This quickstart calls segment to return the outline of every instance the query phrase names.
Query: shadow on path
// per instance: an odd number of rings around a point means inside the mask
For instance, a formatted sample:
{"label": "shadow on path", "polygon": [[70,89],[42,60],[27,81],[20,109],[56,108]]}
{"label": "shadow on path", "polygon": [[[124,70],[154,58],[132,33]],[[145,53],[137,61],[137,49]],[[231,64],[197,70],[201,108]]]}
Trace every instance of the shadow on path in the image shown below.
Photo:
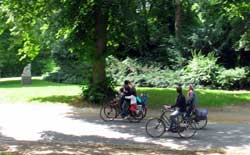
{"label": "shadow on path", "polygon": [[[203,130],[198,131],[194,137],[190,139],[183,139],[178,137],[178,135],[172,133],[168,133],[164,134],[161,138],[152,138],[146,135],[145,129],[145,125],[146,119],[139,123],[130,123],[126,120],[118,120],[107,122],[101,120],[98,115],[86,117],[82,113],[79,109],[75,109],[73,108],[71,112],[66,116],[74,119],[79,120],[100,125],[108,126],[109,129],[117,133],[128,135],[128,137],[120,138],[121,139],[100,140],[106,143],[115,143],[115,144],[119,143],[123,144],[130,143],[139,143],[152,145],[157,145],[175,149],[227,149],[233,147],[246,148],[250,148],[250,125],[228,124],[209,123],[207,128]],[[78,140],[81,140],[81,137],[78,137]],[[96,139],[92,139],[94,141],[99,141]],[[88,139],[91,139],[89,136]]]}

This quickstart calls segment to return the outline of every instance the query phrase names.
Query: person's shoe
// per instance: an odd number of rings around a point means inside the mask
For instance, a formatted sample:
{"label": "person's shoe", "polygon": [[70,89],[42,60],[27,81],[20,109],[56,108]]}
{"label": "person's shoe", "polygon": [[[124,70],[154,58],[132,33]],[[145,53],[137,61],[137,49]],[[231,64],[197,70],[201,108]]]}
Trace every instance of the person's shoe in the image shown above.
{"label": "person's shoe", "polygon": [[130,117],[126,116],[122,119],[128,119]]}
{"label": "person's shoe", "polygon": [[121,116],[123,118],[127,117],[125,115],[125,114],[122,113]]}

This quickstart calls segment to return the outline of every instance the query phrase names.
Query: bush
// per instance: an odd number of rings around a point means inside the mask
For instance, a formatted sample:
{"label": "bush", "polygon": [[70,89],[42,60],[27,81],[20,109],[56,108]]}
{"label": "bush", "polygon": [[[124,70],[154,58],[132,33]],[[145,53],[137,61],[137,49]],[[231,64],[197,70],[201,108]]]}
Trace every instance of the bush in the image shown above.
{"label": "bush", "polygon": [[220,87],[224,89],[240,89],[248,87],[249,85],[250,80],[249,75],[249,71],[248,71],[244,68],[237,68],[233,69],[229,69],[227,70],[225,69],[221,70],[221,71],[217,78],[217,81]]}
{"label": "bush", "polygon": [[192,83],[196,85],[207,86],[214,86],[216,82],[216,77],[218,74],[219,69],[220,71],[220,66],[216,63],[217,61],[217,59],[214,52],[209,53],[207,56],[204,55],[200,52],[193,51],[192,54],[193,58],[189,61],[187,66],[184,69],[184,73],[182,78],[185,83]]}
{"label": "bush", "polygon": [[54,66],[52,71],[43,75],[45,80],[51,81],[54,82],[66,83],[73,84],[82,84],[84,79],[85,77],[86,79],[90,66],[85,63],[83,59],[84,58],[81,58],[80,54],[76,53],[72,53],[66,50],[61,50],[63,51],[53,51],[53,55],[52,56],[55,62],[55,64],[50,64],[48,67]]}
{"label": "bush", "polygon": [[112,56],[111,56],[107,58],[107,71],[108,73],[114,80],[118,85],[122,85],[124,80],[130,80],[135,84],[138,86],[147,87],[170,87],[175,85],[180,82],[177,80],[181,78],[175,76],[179,76],[179,73],[172,70],[166,68],[158,63],[152,62],[147,62],[147,64],[144,62],[137,59],[126,58],[125,60],[121,61],[116,58]]}
{"label": "bush", "polygon": [[102,83],[100,82],[93,84],[90,79],[85,79],[83,85],[82,90],[85,101],[86,100],[92,103],[104,103],[108,101],[113,97],[114,97],[115,92],[114,91],[114,84],[112,79],[108,77],[106,80],[106,83]]}
{"label": "bush", "polygon": [[174,87],[178,84],[181,84],[185,87],[191,83],[195,85],[197,89],[198,88],[208,88],[239,89],[243,89],[250,88],[250,68],[243,68],[227,69],[217,64],[217,58],[215,57],[215,53],[211,53],[205,56],[200,53],[195,51],[192,53],[193,57],[188,63],[188,65],[183,68],[178,69],[174,71],[167,68],[157,63],[149,62],[148,61],[146,65],[145,62],[135,59],[128,58],[122,61],[118,60],[118,59],[111,56],[107,58],[107,71],[109,75],[113,77],[114,81],[119,85],[122,85],[124,80],[131,80],[136,86],[149,87]]}

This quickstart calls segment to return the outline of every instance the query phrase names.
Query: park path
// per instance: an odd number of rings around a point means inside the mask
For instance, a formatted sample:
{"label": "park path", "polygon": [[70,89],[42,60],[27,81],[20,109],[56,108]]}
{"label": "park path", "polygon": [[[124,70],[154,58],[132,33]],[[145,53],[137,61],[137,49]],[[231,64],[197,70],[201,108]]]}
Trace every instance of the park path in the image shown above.
{"label": "park path", "polygon": [[[114,145],[124,147],[135,147],[152,148],[151,151],[157,152],[156,148],[172,150],[188,150],[193,151],[202,150],[206,150],[212,153],[215,152],[223,152],[234,155],[248,155],[250,151],[250,124],[247,119],[241,119],[237,117],[232,117],[234,113],[230,113],[232,118],[242,120],[242,121],[209,122],[207,129],[198,132],[196,136],[191,139],[180,139],[176,134],[165,135],[161,138],[155,139],[148,137],[145,132],[145,120],[139,123],[130,123],[125,120],[119,120],[111,122],[103,122],[99,117],[99,109],[95,108],[78,108],[60,104],[8,104],[0,103],[0,150],[22,150],[22,151],[35,149],[46,152],[46,149],[68,150],[68,152],[73,151],[76,155],[76,151],[80,151],[84,145],[92,146],[88,151],[96,150],[97,152],[92,152],[89,154],[94,154],[103,153],[99,146],[103,145],[108,146]],[[158,111],[149,112],[149,117],[158,115]],[[217,113],[221,114],[222,112],[215,111],[213,115]],[[242,118],[249,118],[250,114],[248,112],[248,116]],[[92,148],[100,148],[98,150]],[[114,149],[112,154],[115,154]],[[218,118],[222,120],[221,116]],[[75,147],[68,147],[73,145]],[[118,149],[117,152],[122,151]],[[155,154],[160,154],[159,152]]]}

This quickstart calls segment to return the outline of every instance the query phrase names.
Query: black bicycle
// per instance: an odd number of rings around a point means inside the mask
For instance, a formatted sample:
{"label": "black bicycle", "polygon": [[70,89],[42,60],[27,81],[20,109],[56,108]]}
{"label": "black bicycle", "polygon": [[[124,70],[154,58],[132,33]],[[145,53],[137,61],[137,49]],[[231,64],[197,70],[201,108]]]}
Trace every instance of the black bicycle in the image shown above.
{"label": "black bicycle", "polygon": [[196,108],[191,114],[192,119],[196,121],[197,129],[202,130],[200,129],[204,129],[207,125],[208,121],[208,110],[206,109],[200,109]]}
{"label": "black bicycle", "polygon": [[177,122],[174,127],[170,130],[168,130],[170,126],[171,122],[170,117],[170,113],[174,111],[174,109],[170,109],[163,106],[163,107],[161,110],[161,114],[159,118],[153,118],[148,120],[146,124],[146,133],[150,136],[155,138],[160,137],[165,133],[167,132],[170,133],[178,133],[179,136],[183,138],[190,138],[194,136],[198,130],[196,121],[191,117],[187,118],[186,119],[185,114],[182,114],[177,117]]}
{"label": "black bicycle", "polygon": [[[100,110],[100,117],[105,121],[111,121],[118,118],[122,113],[121,109],[120,104],[121,95],[117,95],[116,97],[107,104],[103,105]],[[137,102],[136,111],[137,112],[130,112],[132,111],[128,110],[128,117],[125,117],[131,122],[139,122],[146,116],[147,112],[147,106],[146,108],[147,99],[146,95],[142,95],[138,100],[141,100]],[[124,103],[127,104],[131,104],[129,103]],[[130,107],[126,108],[129,109],[129,108]],[[125,100],[124,102],[126,102]]]}

